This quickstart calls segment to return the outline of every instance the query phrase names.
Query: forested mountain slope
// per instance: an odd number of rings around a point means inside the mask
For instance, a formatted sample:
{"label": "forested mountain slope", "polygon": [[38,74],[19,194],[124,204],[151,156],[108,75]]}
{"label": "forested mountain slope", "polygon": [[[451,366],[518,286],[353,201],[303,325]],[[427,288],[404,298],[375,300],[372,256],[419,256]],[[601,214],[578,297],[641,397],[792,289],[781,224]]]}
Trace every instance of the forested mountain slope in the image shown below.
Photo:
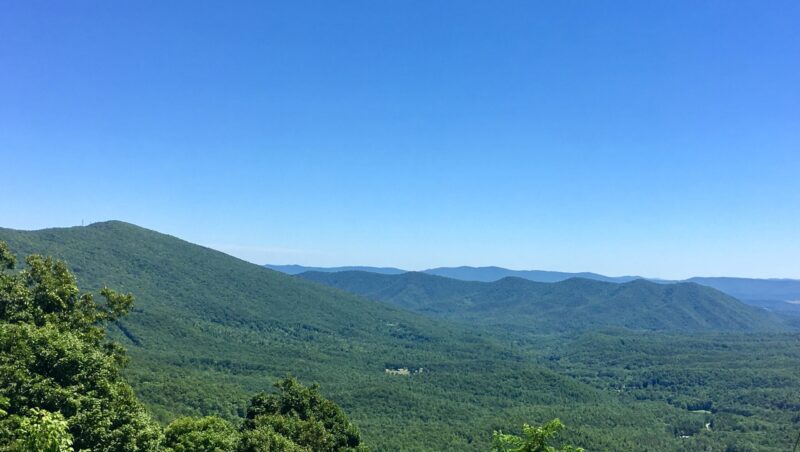
{"label": "forested mountain slope", "polygon": [[492,283],[464,281],[414,272],[397,275],[382,275],[365,272],[350,272],[330,273],[308,272],[298,276],[421,313],[475,324],[516,326],[539,332],[566,332],[611,327],[620,327],[637,330],[684,332],[735,331],[777,331],[786,328],[768,312],[747,305],[714,289],[691,283],[659,284],[643,280],[636,280],[620,284],[577,278],[555,283],[539,283],[519,278],[505,278]]}
{"label": "forested mountain slope", "polygon": [[[608,282],[623,283],[641,279],[663,284],[671,284],[683,282],[691,282],[716,289],[752,306],[764,307],[771,311],[783,313],[800,312],[800,280],[790,279],[762,279],[731,277],[695,277],[684,280],[672,280],[634,276],[626,276],[612,277],[590,272],[569,273],[565,272],[537,270],[514,270],[493,266],[477,267],[462,266],[458,267],[441,267],[424,270],[421,273],[467,281],[494,282],[507,277],[517,277],[536,282],[559,282],[574,278],[581,278]],[[264,265],[268,268],[292,275],[296,275],[307,272],[328,272],[361,271],[384,274],[400,274],[408,271],[394,268],[360,266],[352,267],[309,267],[298,265]]]}
{"label": "forested mountain slope", "polygon": [[[95,290],[105,285],[137,296],[131,315],[110,332],[128,348],[131,361],[127,374],[137,392],[159,419],[166,420],[178,414],[218,414],[231,418],[243,415],[248,395],[269,387],[274,379],[292,373],[304,381],[318,381],[361,428],[367,442],[379,450],[485,450],[493,430],[558,416],[573,427],[566,436],[578,444],[614,448],[645,444],[668,451],[680,441],[661,425],[682,413],[661,402],[622,403],[614,394],[603,392],[532,363],[533,358],[492,339],[383,304],[297,278],[293,278],[175,238],[121,222],[107,222],[81,227],[28,231],[0,229],[0,236],[19,257],[36,252],[64,259],[75,272],[81,288]],[[411,375],[391,375],[386,369],[424,369]]]}

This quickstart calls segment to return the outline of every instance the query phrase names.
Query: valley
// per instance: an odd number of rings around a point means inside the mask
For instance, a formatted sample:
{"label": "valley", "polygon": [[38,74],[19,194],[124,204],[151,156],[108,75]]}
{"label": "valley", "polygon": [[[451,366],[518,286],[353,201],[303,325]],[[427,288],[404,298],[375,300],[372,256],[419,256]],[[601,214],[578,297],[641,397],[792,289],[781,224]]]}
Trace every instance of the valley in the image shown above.
{"label": "valley", "polygon": [[274,379],[291,374],[305,382],[315,382],[353,418],[374,450],[486,450],[493,431],[559,417],[569,426],[563,438],[591,450],[623,450],[641,446],[649,450],[698,449],[712,445],[762,449],[782,446],[790,442],[800,411],[796,366],[800,359],[799,335],[782,321],[714,290],[691,284],[665,285],[636,281],[620,284],[574,279],[552,285],[511,278],[494,283],[475,283],[422,274],[379,275],[362,272],[284,275],[172,237],[122,222],[105,222],[83,227],[30,231],[0,230],[0,237],[17,254],[43,253],[63,259],[73,268],[82,288],[97,290],[105,285],[137,296],[132,314],[108,332],[129,350],[130,364],[125,374],[155,417],[165,423],[179,415],[217,415],[233,420],[243,417],[248,394],[267,388]]}

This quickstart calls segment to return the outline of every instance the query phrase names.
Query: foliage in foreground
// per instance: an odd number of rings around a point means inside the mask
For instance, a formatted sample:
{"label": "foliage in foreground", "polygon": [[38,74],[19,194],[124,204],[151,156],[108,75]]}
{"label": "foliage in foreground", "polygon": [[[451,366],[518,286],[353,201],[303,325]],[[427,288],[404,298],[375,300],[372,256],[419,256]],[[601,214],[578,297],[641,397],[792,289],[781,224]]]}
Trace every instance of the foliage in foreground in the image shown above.
{"label": "foliage in foreground", "polygon": [[[152,421],[120,373],[125,358],[121,348],[105,340],[105,332],[101,325],[125,314],[133,302],[132,296],[118,294],[108,289],[101,292],[106,301],[103,305],[96,303],[91,294],[81,294],[72,275],[64,263],[34,255],[27,258],[27,269],[14,274],[15,261],[3,244],[0,248],[0,262],[4,270],[0,275],[0,396],[7,400],[6,413],[0,421],[0,430],[10,432],[0,440],[0,445],[38,451],[43,441],[49,444],[44,450],[63,450],[71,435],[75,450],[88,449],[95,451],[128,450],[153,450],[159,446],[161,433],[158,425]],[[66,424],[68,436],[59,429],[62,419]]]}
{"label": "foliage in foreground", "polygon": [[555,419],[541,426],[532,426],[528,424],[524,424],[522,428],[522,435],[505,434],[498,431],[493,432],[493,447],[495,452],[584,452],[584,449],[575,447],[570,445],[565,445],[558,449],[548,444],[559,432],[564,429],[564,425],[559,419]]}
{"label": "foliage in foreground", "polygon": [[276,394],[261,393],[252,399],[247,415],[247,419],[239,430],[229,422],[214,416],[199,418],[184,417],[174,421],[165,429],[165,444],[168,451],[181,452],[199,451],[232,452],[284,451],[291,452],[346,452],[367,451],[366,447],[362,445],[359,431],[347,418],[340,408],[320,394],[316,386],[306,387],[293,378],[286,378],[274,384],[280,391]]}
{"label": "foliage in foreground", "polygon": [[16,260],[4,243],[0,241],[0,450],[58,452],[75,450],[108,451],[223,451],[238,452],[279,451],[365,451],[358,429],[352,425],[338,406],[321,396],[316,387],[306,388],[291,377],[278,382],[279,394],[260,394],[254,398],[248,411],[248,421],[239,429],[227,421],[216,417],[177,419],[163,431],[150,417],[120,372],[127,360],[121,346],[107,340],[103,325],[127,314],[133,303],[133,295],[123,295],[106,288],[100,291],[106,302],[98,304],[90,293],[81,294],[74,276],[63,262],[35,255],[28,256],[25,270],[15,272]]}

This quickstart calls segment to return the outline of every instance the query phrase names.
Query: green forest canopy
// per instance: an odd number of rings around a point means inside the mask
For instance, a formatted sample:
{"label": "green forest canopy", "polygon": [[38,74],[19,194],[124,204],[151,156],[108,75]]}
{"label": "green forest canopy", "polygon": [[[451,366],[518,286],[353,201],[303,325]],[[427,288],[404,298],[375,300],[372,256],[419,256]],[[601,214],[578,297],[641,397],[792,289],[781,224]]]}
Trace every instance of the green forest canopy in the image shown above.
{"label": "green forest canopy", "polygon": [[[367,451],[359,431],[337,405],[322,396],[317,386],[307,387],[290,377],[276,382],[277,393],[259,393],[251,399],[244,422],[239,426],[216,416],[178,418],[163,429],[149,415],[121,374],[127,359],[121,346],[108,340],[103,326],[127,314],[134,302],[132,294],[120,294],[106,287],[100,291],[105,302],[97,303],[91,293],[82,293],[66,264],[51,257],[28,256],[25,270],[14,272],[16,260],[4,242],[0,242],[0,420],[0,450],[59,452],[72,450],[210,452],[303,451],[326,452]],[[524,437],[495,433],[496,450],[540,450],[554,433],[532,437],[528,434],[530,427],[524,426]]]}
{"label": "green forest canopy", "polygon": [[100,292],[105,301],[99,304],[90,293],[81,293],[74,277],[65,264],[50,257],[28,256],[25,270],[14,272],[15,260],[5,243],[0,242],[0,336],[0,447],[10,450],[38,451],[42,450],[143,451],[235,451],[287,450],[328,452],[365,450],[359,432],[338,406],[323,397],[316,387],[307,388],[291,377],[278,381],[278,394],[261,393],[253,398],[248,409],[247,421],[238,428],[218,417],[178,418],[163,430],[149,415],[121,374],[121,369],[126,361],[124,350],[117,344],[107,340],[103,325],[125,315],[133,304],[133,297],[105,288]]}
{"label": "green forest canopy", "polygon": [[[119,221],[81,227],[20,231],[0,228],[0,235],[18,255],[51,254],[68,261],[82,288],[99,293],[105,285],[136,293],[137,301],[129,315],[104,326],[112,339],[128,348],[129,364],[122,372],[154,419],[165,425],[180,416],[219,416],[237,426],[245,416],[250,398],[290,372],[301,381],[319,381],[328,397],[342,407],[360,428],[365,441],[377,450],[487,450],[491,445],[492,431],[559,417],[571,427],[562,434],[568,442],[594,450],[644,448],[655,451],[720,447],[736,450],[790,450],[796,438],[800,416],[800,377],[796,371],[800,357],[800,337],[795,333],[651,333],[619,329],[560,334],[519,334],[522,330],[465,328],[267,270],[203,247]],[[405,377],[383,373],[389,368],[425,368],[425,372]]]}

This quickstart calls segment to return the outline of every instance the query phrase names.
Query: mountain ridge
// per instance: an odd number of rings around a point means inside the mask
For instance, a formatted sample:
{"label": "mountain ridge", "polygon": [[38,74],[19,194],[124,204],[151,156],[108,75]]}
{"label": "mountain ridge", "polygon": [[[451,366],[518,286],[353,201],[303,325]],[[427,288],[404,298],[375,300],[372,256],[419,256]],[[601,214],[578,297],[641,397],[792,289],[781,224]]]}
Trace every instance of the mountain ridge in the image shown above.
{"label": "mountain ridge", "polygon": [[309,271],[328,272],[355,271],[364,271],[382,274],[399,274],[408,272],[398,268],[390,267],[353,266],[327,267],[308,267],[294,264],[280,265],[264,264],[263,267],[273,270],[282,272],[291,275],[295,275]]}
{"label": "mountain ridge", "polygon": [[382,275],[366,272],[347,272],[333,273],[307,272],[294,277],[316,281],[416,312],[471,324],[500,326],[505,325],[547,332],[583,331],[598,328],[619,327],[636,330],[686,332],[717,331],[770,331],[783,329],[781,323],[763,310],[749,306],[719,291],[691,282],[660,284],[641,279],[618,283],[575,278],[552,283],[536,282],[517,277],[508,277],[492,282],[465,281],[417,272],[411,272],[398,275]]}
{"label": "mountain ridge", "polygon": [[[466,281],[493,282],[509,276],[522,278],[537,282],[557,282],[576,277],[616,283],[624,283],[639,279],[643,279],[654,282],[668,284],[680,282],[693,282],[719,290],[751,305],[781,310],[798,310],[790,304],[800,299],[800,280],[788,278],[752,278],[730,277],[693,277],[681,280],[675,280],[634,276],[608,276],[591,272],[565,272],[541,270],[513,270],[495,266],[477,267],[462,266],[458,267],[440,267],[423,270],[419,272]],[[385,274],[398,274],[409,272],[398,268],[361,266],[353,267],[306,267],[298,265],[280,266],[264,265],[281,272],[281,267],[287,267],[287,274],[296,275],[309,271],[328,272],[351,271],[364,271]],[[390,271],[380,271],[385,269]]]}
{"label": "mountain ridge", "polygon": [[[163,422],[180,415],[220,415],[229,419],[241,418],[247,398],[289,373],[306,382],[318,382],[327,396],[345,409],[374,450],[425,450],[460,451],[489,449],[492,430],[529,421],[558,417],[571,426],[568,434],[575,444],[596,450],[676,450],[691,445],[739,442],[740,434],[730,429],[719,438],[676,436],[702,432],[703,415],[686,409],[708,400],[703,381],[715,374],[722,384],[741,384],[729,373],[684,375],[700,385],[687,394],[683,385],[667,398],[618,391],[621,380],[635,388],[663,375],[663,382],[676,382],[674,369],[643,368],[620,366],[608,374],[607,362],[617,362],[614,352],[601,356],[601,363],[582,362],[581,352],[593,360],[598,350],[572,349],[583,335],[545,335],[536,330],[528,339],[513,335],[514,328],[469,327],[413,313],[331,287],[282,274],[180,239],[123,222],[105,222],[88,226],[30,231],[0,230],[0,237],[20,259],[31,252],[63,258],[75,272],[81,289],[95,291],[104,285],[137,296],[132,312],[120,325],[108,325],[112,338],[127,347],[130,363],[125,375],[156,417]],[[609,330],[611,348],[626,348],[635,337],[652,338],[669,349],[676,337],[699,338],[708,347],[737,351],[726,346],[728,334],[678,336],[646,333],[630,336],[618,330]],[[498,284],[470,283],[501,294],[532,286],[552,286],[509,277]],[[412,279],[445,281],[429,289],[449,291],[447,284],[464,285],[463,281],[415,273]],[[455,301],[473,305],[477,316],[485,317],[478,300],[463,296],[431,308],[442,310]],[[577,278],[566,285],[613,288],[620,286]],[[791,368],[780,352],[768,361],[782,367],[776,378]],[[412,376],[394,376],[385,369],[425,368]],[[719,409],[750,409],[748,404],[726,403]],[[782,432],[790,421],[777,416],[778,426],[772,432]],[[611,384],[588,380],[585,376],[609,377]],[[747,366],[753,353],[733,359]],[[569,317],[561,316],[552,322],[569,325]],[[754,343],[773,351],[756,334]],[[401,283],[393,289],[400,294],[409,294]],[[785,380],[770,377],[774,387]],[[525,298],[505,301],[525,304]],[[516,324],[516,331],[531,326]],[[703,286],[684,285],[696,291]],[[764,441],[751,436],[754,445]]]}

